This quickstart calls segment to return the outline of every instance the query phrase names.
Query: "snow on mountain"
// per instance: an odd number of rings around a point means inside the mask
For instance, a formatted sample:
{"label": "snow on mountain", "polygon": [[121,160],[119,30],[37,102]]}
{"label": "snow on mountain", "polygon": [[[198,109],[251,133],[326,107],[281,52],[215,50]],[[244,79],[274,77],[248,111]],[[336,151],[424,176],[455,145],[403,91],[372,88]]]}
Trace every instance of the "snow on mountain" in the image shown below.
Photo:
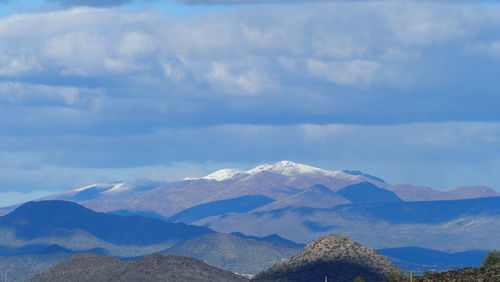
{"label": "snow on mountain", "polygon": [[[221,169],[202,178],[202,179],[206,179],[213,180],[222,181],[230,179],[235,177],[235,176],[243,174],[244,172],[239,170],[233,169]],[[189,178],[192,179],[194,178]]]}
{"label": "snow on mountain", "polygon": [[42,200],[50,200],[55,199],[72,200],[77,202],[94,200],[100,198],[106,198],[119,196],[119,195],[127,197],[138,192],[150,190],[160,186],[162,183],[157,182],[145,179],[139,179],[133,181],[123,182],[101,183],[94,184],[75,189],[70,191],[61,193],[43,198]]}
{"label": "snow on mountain", "polygon": [[[153,212],[168,217],[194,206],[216,201],[227,200],[250,195],[257,195],[264,196],[274,199],[275,203],[264,208],[268,210],[289,206],[326,207],[346,203],[342,198],[334,193],[345,187],[364,182],[370,183],[380,188],[392,191],[405,201],[442,199],[444,194],[448,199],[452,193],[454,198],[464,198],[479,197],[483,195],[496,195],[494,191],[484,188],[478,189],[464,188],[449,192],[437,191],[431,188],[421,189],[417,187],[392,185],[385,182],[381,179],[358,171],[329,170],[289,161],[281,161],[274,164],[264,164],[245,171],[237,169],[222,169],[200,178],[190,178],[167,183],[160,183],[144,180],[91,185],[44,198],[75,201],[95,210],[104,212],[119,210],[146,212]],[[324,189],[309,189],[316,184],[323,185]]]}
{"label": "snow on mountain", "polygon": [[[278,201],[289,197],[295,194],[309,189],[312,185],[319,184],[323,185],[334,192],[346,186],[362,182],[371,182],[382,187],[388,184],[368,178],[364,175],[355,175],[342,171],[332,171],[287,161],[281,161],[274,164],[266,164],[244,171],[236,169],[223,169],[200,178],[191,178],[169,183],[137,196],[133,201],[134,209],[139,210],[152,210],[161,215],[168,217],[190,207],[211,202],[232,199],[248,195],[259,195],[269,197]],[[293,201],[311,199],[312,195],[305,195]],[[326,206],[332,206],[327,202]],[[305,206],[310,206],[309,202]]]}
{"label": "snow on mountain", "polygon": [[[335,171],[327,170],[303,164],[294,163],[290,161],[285,160],[275,163],[277,164],[263,164],[249,170],[243,171],[236,169],[222,169],[201,178],[202,179],[221,181],[227,181],[236,178],[240,178],[248,176],[252,176],[264,172],[269,172],[291,177],[308,176],[327,176],[349,180],[357,179],[360,176],[367,176],[361,173],[357,174],[353,174],[348,171]],[[185,180],[196,180],[196,178],[188,178]]]}
{"label": "snow on mountain", "polygon": [[341,176],[346,176],[348,175],[340,171],[331,171],[302,164],[298,164],[290,161],[281,161],[273,165],[268,164],[260,165],[254,168],[247,171],[246,173],[251,174],[255,174],[264,171],[268,171],[277,173],[288,176],[309,175],[318,175]]}
{"label": "snow on mountain", "polygon": [[136,180],[118,183],[111,188],[106,191],[102,192],[103,195],[111,195],[120,193],[124,193],[134,191],[147,191],[155,188],[163,184],[162,182],[158,182],[146,179],[136,179]]}

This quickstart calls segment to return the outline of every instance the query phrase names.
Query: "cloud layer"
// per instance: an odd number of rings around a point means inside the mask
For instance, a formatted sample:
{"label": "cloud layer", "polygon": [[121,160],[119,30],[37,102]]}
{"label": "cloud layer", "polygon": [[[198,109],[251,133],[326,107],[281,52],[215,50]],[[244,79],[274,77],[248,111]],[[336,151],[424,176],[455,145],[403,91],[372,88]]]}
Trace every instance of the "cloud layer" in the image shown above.
{"label": "cloud layer", "polygon": [[[430,183],[442,187],[482,180],[491,185],[500,181],[500,177],[481,178],[481,171],[500,167],[495,151],[499,144],[498,113],[500,82],[496,75],[500,70],[500,9],[492,6],[375,2],[316,4],[269,9],[261,6],[206,13],[181,19],[161,12],[84,8],[9,16],[0,19],[0,110],[3,116],[0,131],[0,153],[10,160],[0,180],[12,189],[60,189],[69,182],[76,184],[101,178],[94,170],[130,172],[132,168],[169,167],[177,163],[202,164],[202,171],[228,164],[250,165],[264,161],[290,159],[332,168],[364,169],[399,182],[426,182],[410,172],[421,169]],[[454,171],[467,169],[475,172],[452,178]],[[387,161],[386,169],[379,168],[381,160]]]}
{"label": "cloud layer", "polygon": [[118,6],[126,4],[132,2],[132,0],[46,0],[47,2],[52,3],[60,4],[66,6],[82,6],[101,7],[107,7]]}

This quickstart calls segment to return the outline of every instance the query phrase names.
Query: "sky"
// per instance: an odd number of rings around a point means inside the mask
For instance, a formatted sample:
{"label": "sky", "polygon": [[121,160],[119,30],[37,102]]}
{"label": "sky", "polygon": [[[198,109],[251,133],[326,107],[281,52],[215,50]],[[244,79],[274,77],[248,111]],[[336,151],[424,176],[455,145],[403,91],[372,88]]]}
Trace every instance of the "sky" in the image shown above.
{"label": "sky", "polygon": [[408,183],[444,190],[462,186],[485,185],[500,191],[500,10],[497,1],[413,1],[185,0],[157,1],[153,0],[0,0],[0,206],[7,205],[95,183],[143,178],[170,181],[186,177],[197,177],[225,167],[247,169],[260,164],[288,160],[329,169],[359,170],[380,177],[393,184]]}

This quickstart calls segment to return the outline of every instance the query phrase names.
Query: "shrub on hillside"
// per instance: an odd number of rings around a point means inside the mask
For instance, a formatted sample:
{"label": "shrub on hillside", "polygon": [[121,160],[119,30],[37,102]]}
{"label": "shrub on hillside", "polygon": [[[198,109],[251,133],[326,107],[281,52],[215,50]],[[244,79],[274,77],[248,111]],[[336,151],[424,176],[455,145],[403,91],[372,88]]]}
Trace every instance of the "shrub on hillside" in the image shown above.
{"label": "shrub on hillside", "polygon": [[[402,270],[400,271],[396,271],[390,272],[386,274],[387,278],[387,281],[392,282],[408,281],[409,279],[408,275],[403,271]],[[411,273],[410,275],[412,275]]]}
{"label": "shrub on hillside", "polygon": [[487,255],[482,261],[483,265],[486,266],[500,265],[500,251],[495,250],[491,250]]}

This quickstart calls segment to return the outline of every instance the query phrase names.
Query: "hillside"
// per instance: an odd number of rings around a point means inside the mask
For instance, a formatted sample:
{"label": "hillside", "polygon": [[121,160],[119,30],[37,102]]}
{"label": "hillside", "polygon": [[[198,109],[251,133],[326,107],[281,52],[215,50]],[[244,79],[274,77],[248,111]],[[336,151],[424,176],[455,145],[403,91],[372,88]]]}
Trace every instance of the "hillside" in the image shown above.
{"label": "hillside", "polygon": [[43,273],[36,276],[28,281],[37,282],[44,282],[109,281],[175,281],[198,282],[213,281],[230,282],[246,281],[247,279],[227,271],[222,270],[204,263],[198,260],[191,258],[177,256],[157,255],[153,255],[142,258],[136,261],[123,261],[110,257],[94,254],[77,254],[67,259]]}
{"label": "hillside", "polygon": [[398,271],[399,269],[395,266],[386,258],[380,255],[372,249],[365,247],[346,236],[330,235],[316,240],[307,245],[303,250],[288,260],[267,270],[256,275],[251,281],[287,281],[291,282],[298,281],[324,281],[325,277],[341,282],[346,281],[351,282],[355,277],[359,276],[368,281],[380,281],[385,279],[387,273]]}
{"label": "hillside", "polygon": [[498,192],[489,187],[477,186],[461,187],[445,191],[436,190],[430,187],[416,186],[406,184],[388,185],[388,189],[394,192],[404,201],[429,201],[452,200],[471,199],[489,197],[496,197],[500,196]]}
{"label": "hillside", "polygon": [[351,202],[357,204],[376,203],[380,203],[403,202],[397,195],[390,191],[379,187],[371,183],[366,182],[359,183],[347,186],[337,191],[337,194],[341,196]]}
{"label": "hillside", "polygon": [[62,261],[72,255],[72,253],[62,252],[56,252],[58,253],[44,254],[23,255],[11,256],[0,256],[0,273],[3,275],[2,280],[4,279],[8,281],[23,281],[30,278],[39,273],[46,270]]}
{"label": "hillside", "polygon": [[260,195],[249,195],[235,198],[206,203],[194,206],[172,216],[167,219],[168,221],[190,223],[207,217],[221,215],[232,212],[237,213],[243,213],[251,211],[257,208],[274,202],[274,199]]}
{"label": "hillside", "polygon": [[317,184],[310,187],[305,190],[291,195],[282,199],[266,205],[262,207],[256,209],[256,211],[267,211],[279,209],[294,206],[308,207],[315,208],[331,208],[337,205],[347,204],[351,203],[350,201],[325,186],[320,184]]}
{"label": "hillside", "polygon": [[414,282],[467,282],[476,281],[493,282],[500,281],[500,266],[498,263],[497,265],[476,267],[471,267],[439,273],[427,273],[421,276],[414,277]]}
{"label": "hillside", "polygon": [[[405,246],[414,246],[445,251],[456,252],[479,249],[490,249],[499,248],[499,242],[495,234],[500,234],[500,197],[450,201],[418,202],[380,203],[337,206],[331,209],[320,209],[292,207],[278,210],[226,215],[222,217],[207,218],[194,223],[207,226],[216,231],[225,233],[238,232],[255,236],[264,236],[268,234],[276,234],[299,243],[303,243],[332,233],[349,235],[354,239],[368,246],[375,248],[391,248]],[[427,230],[423,234],[420,230]]]}
{"label": "hillside", "polygon": [[70,250],[77,251],[95,249],[102,253],[107,253],[119,256],[135,256],[147,254],[164,249],[184,240],[215,232],[207,228],[203,227],[186,225],[181,223],[168,223],[161,220],[138,216],[122,216],[98,213],[72,202],[58,201],[28,202],[10,213],[0,218],[0,249],[5,248],[9,249],[27,247],[32,249],[41,248],[55,244]]}
{"label": "hillside", "polygon": [[192,257],[202,260],[211,265],[234,272],[246,274],[253,274],[266,269],[277,263],[279,263],[297,253],[300,249],[258,240],[246,239],[226,234],[210,234],[184,241],[175,246],[164,251],[163,253],[180,255]]}

